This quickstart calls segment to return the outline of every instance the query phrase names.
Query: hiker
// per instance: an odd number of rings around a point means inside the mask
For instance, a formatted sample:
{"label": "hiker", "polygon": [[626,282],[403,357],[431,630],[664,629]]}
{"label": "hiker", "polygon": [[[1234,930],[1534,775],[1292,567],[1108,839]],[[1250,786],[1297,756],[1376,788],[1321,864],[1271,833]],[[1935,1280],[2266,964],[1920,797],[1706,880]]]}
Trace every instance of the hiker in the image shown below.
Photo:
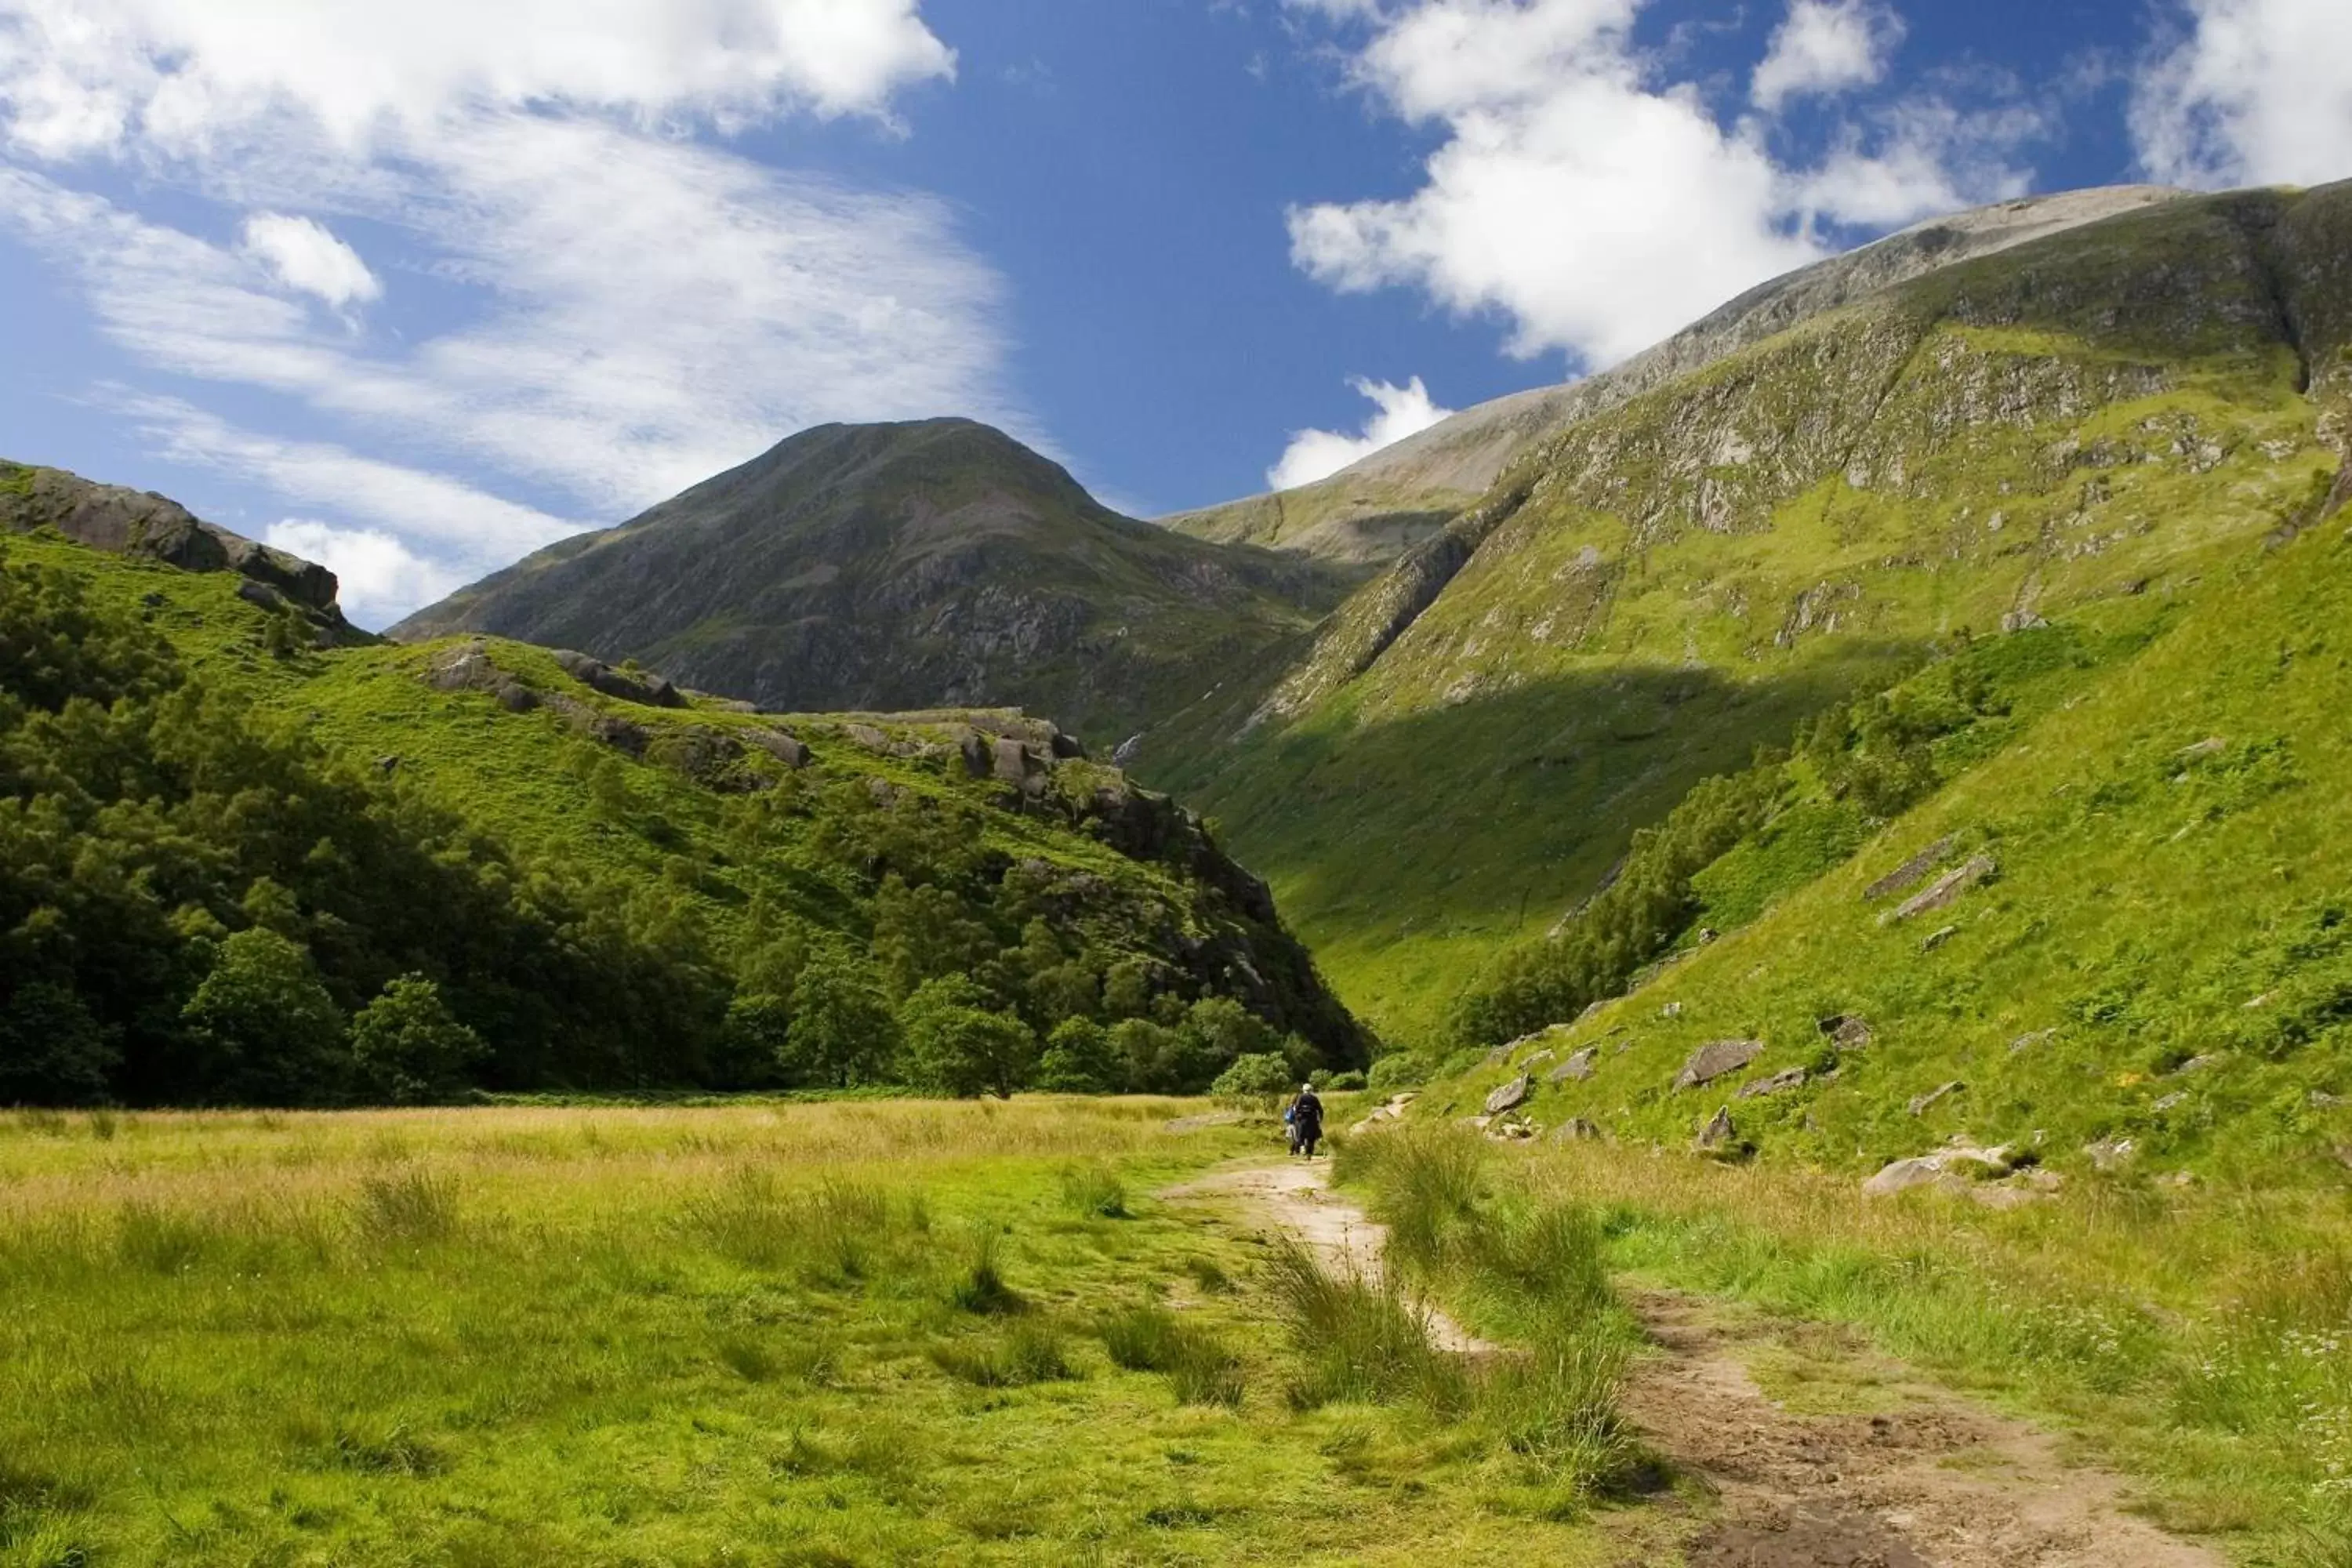
{"label": "hiker", "polygon": [[1322,1106],[1310,1083],[1302,1083],[1299,1092],[1286,1110],[1286,1121],[1290,1128],[1291,1152],[1313,1159],[1320,1136],[1322,1115]]}

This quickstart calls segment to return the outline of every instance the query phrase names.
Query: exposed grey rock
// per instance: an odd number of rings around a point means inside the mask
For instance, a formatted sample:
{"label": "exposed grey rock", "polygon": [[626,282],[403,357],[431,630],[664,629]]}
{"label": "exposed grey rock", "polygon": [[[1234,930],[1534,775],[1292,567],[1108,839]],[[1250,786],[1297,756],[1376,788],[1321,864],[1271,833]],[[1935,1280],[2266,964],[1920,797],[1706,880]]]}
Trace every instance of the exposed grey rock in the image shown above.
{"label": "exposed grey rock", "polygon": [[2188,1093],[2181,1091],[2177,1091],[2160,1098],[2152,1104],[2151,1110],[2159,1113],[2168,1111],[2187,1102],[2189,1099]]}
{"label": "exposed grey rock", "polygon": [[1678,1001],[1665,1003],[1660,1009],[1660,1016],[1670,1019],[1680,1016],[1684,1009],[1684,1004]]}
{"label": "exposed grey rock", "polygon": [[1716,1041],[1701,1046],[1692,1055],[1673,1084],[1676,1089],[1685,1089],[1700,1086],[1748,1066],[1764,1050],[1764,1044],[1758,1039]]}
{"label": "exposed grey rock", "polygon": [[1905,921],[1949,906],[1969,890],[1998,874],[1998,863],[1990,855],[1979,853],[1959,867],[1948,872],[1882,919],[1883,923]]}
{"label": "exposed grey rock", "polygon": [[1947,836],[1937,840],[1870,885],[1864,891],[1865,900],[1875,900],[1907,889],[1927,876],[1949,853],[1955,841],[1951,836]]}
{"label": "exposed grey rock", "polygon": [[2338,1095],[2315,1089],[2309,1093],[2309,1102],[2313,1109],[2337,1109],[2352,1104],[2352,1096]]}
{"label": "exposed grey rock", "polygon": [[966,728],[958,738],[958,750],[967,775],[975,779],[986,778],[992,773],[993,760],[992,743],[976,731]]}
{"label": "exposed grey rock", "polygon": [[552,655],[568,675],[604,695],[644,705],[668,708],[684,708],[688,702],[673,683],[663,677],[650,672],[641,675],[615,668],[604,661],[573,650],[559,649]]}
{"label": "exposed grey rock", "polygon": [[1114,766],[1124,768],[1129,766],[1140,749],[1144,736],[1139,733],[1118,743],[1112,752],[1111,762]]}
{"label": "exposed grey rock", "polygon": [[1727,1106],[1720,1108],[1700,1131],[1696,1139],[1696,1148],[1706,1152],[1727,1152],[1736,1147],[1737,1134]]}
{"label": "exposed grey rock", "polygon": [[1018,739],[1002,738],[993,742],[992,772],[999,781],[1024,786],[1033,775],[1043,771],[1044,765]]}
{"label": "exposed grey rock", "polygon": [[2084,1152],[2098,1171],[2110,1172],[2121,1169],[2133,1159],[2137,1147],[2135,1140],[2126,1137],[2101,1140],[2085,1145]]}
{"label": "exposed grey rock", "polygon": [[1048,745],[1053,758],[1064,760],[1085,760],[1087,756],[1087,749],[1077,737],[1064,732],[1057,729],[1052,730],[1048,737]]}
{"label": "exposed grey rock", "polygon": [[1944,945],[1958,934],[1959,929],[1957,925],[1948,925],[1937,930],[1922,940],[1919,950],[1924,953],[1933,952]]}
{"label": "exposed grey rock", "polygon": [[2172,1070],[2176,1076],[2199,1072],[2219,1064],[2222,1058],[2221,1053],[2205,1053],[2190,1057]]}
{"label": "exposed grey rock", "polygon": [[519,713],[531,710],[540,704],[537,694],[519,682],[510,679],[499,684],[495,692],[496,699],[506,710]]}
{"label": "exposed grey rock", "polygon": [[1548,1076],[1549,1082],[1558,1083],[1571,1080],[1586,1080],[1592,1077],[1596,1069],[1599,1052],[1597,1046],[1588,1046],[1561,1061]]}
{"label": "exposed grey rock", "polygon": [[2221,737],[2210,737],[2183,748],[2176,755],[2182,761],[2193,761],[2221,752],[2227,749],[2228,742]]}
{"label": "exposed grey rock", "polygon": [[247,578],[237,584],[236,594],[238,598],[263,610],[274,613],[283,610],[289,602],[277,589],[264,583]]}
{"label": "exposed grey rock", "polygon": [[2058,1032],[2055,1028],[2046,1028],[2021,1036],[2011,1043],[2009,1049],[2011,1054],[2019,1054],[2042,1045],[2054,1037]]}
{"label": "exposed grey rock", "polygon": [[1913,1098],[1908,1101],[1907,1110],[1915,1117],[1923,1115],[1927,1110],[1946,1098],[1965,1091],[1966,1084],[1960,1080],[1950,1080],[1931,1090]]}
{"label": "exposed grey rock", "polygon": [[1870,1026],[1860,1016],[1850,1015],[1836,1015],[1819,1020],[1818,1028],[1840,1050],[1860,1049],[1870,1045],[1874,1037]]}
{"label": "exposed grey rock", "polygon": [[435,689],[445,691],[494,689],[505,677],[491,660],[483,644],[470,641],[443,652],[427,668],[425,679]]}
{"label": "exposed grey rock", "polygon": [[1801,1067],[1791,1067],[1764,1079],[1750,1081],[1738,1090],[1737,1098],[1747,1099],[1766,1097],[1801,1087],[1807,1081],[1808,1070]]}
{"label": "exposed grey rock", "polygon": [[1601,1129],[1589,1120],[1580,1117],[1572,1117],[1553,1131],[1550,1137],[1556,1142],[1600,1141],[1604,1135]]}
{"label": "exposed grey rock", "polygon": [[2036,611],[2022,609],[2005,613],[2000,625],[2003,633],[2013,633],[2028,630],[2047,628],[2049,622]]}
{"label": "exposed grey rock", "polygon": [[1521,1074],[1493,1089],[1485,1101],[1484,1111],[1490,1117],[1499,1115],[1520,1105],[1528,1099],[1531,1087],[1530,1079],[1525,1074]]}
{"label": "exposed grey rock", "polygon": [[1970,1167],[1977,1173],[1997,1177],[2007,1176],[2014,1169],[2006,1147],[1981,1148],[1962,1143],[1927,1154],[1891,1162],[1862,1184],[1865,1195],[1886,1195],[1929,1184],[1958,1184],[1964,1179],[1962,1172]]}
{"label": "exposed grey rock", "polygon": [[760,729],[748,731],[748,738],[755,744],[792,769],[797,770],[808,766],[812,759],[812,752],[806,744],[789,732],[779,730]]}

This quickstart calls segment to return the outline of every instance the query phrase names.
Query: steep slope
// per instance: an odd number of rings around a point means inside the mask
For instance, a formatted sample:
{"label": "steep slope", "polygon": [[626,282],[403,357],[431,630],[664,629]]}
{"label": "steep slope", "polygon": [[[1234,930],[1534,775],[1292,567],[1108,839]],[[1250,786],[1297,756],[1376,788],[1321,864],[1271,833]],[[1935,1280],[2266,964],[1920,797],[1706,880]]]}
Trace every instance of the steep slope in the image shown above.
{"label": "steep slope", "polygon": [[327,647],[278,636],[288,611],[255,604],[243,579],[101,552],[45,531],[0,542],[0,1100],[309,1100],[386,1092],[340,1028],[403,974],[423,974],[485,1047],[461,1078],[499,1089],[837,1083],[920,1072],[894,1055],[895,1015],[927,981],[958,975],[955,1007],[998,1009],[1042,1039],[1076,1020],[1075,1075],[1110,1088],[1201,1088],[1237,1050],[1285,1047],[1303,1061],[1361,1062],[1364,1041],[1278,920],[1264,885],[1226,858],[1190,814],[1081,758],[1052,725],[1006,710],[775,718],[680,690],[653,674],[496,638]]}
{"label": "steep slope", "polygon": [[1543,931],[1599,885],[1631,839],[1705,776],[1738,769],[1758,744],[1785,743],[1805,716],[1894,681],[1968,631],[1995,635],[2113,598],[2181,599],[2311,511],[2338,470],[2352,379],[2352,186],[2159,202],[1885,289],[1567,426],[1340,610],[1299,665],[1199,707],[1150,738],[1138,764],[1218,815],[1239,850],[1265,871],[1344,994],[1382,1027],[1414,1041],[1443,1034],[1449,1003],[1502,944]]}
{"label": "steep slope", "polygon": [[1515,394],[1475,406],[1366,457],[1323,481],[1167,517],[1161,523],[1193,537],[1269,546],[1349,562],[1390,561],[1441,528],[1544,438],[1578,420],[1592,417],[1753,343],[1898,283],[2092,222],[2178,198],[2186,193],[2162,187],[2126,185],[2026,198],[1938,218],[1760,285],[1623,364],[1577,382]]}
{"label": "steep slope", "polygon": [[947,418],[905,425],[819,426],[614,529],[559,543],[407,619],[391,634],[404,640],[475,630],[655,663],[686,682],[783,710],[1012,704],[1051,714],[1066,727],[1114,743],[1300,635],[1339,596],[1347,580],[1317,563],[1186,540],[1103,509],[1061,468],[984,425]]}
{"label": "steep slope", "polygon": [[[2288,541],[2214,563],[2193,601],[2090,603],[2061,623],[1964,653],[1980,712],[1959,719],[1934,745],[1943,785],[1877,824],[1832,790],[1811,749],[1773,773],[1768,815],[1698,875],[1683,939],[1636,990],[1502,1052],[1435,1097],[1463,1107],[1531,1066],[1531,1095],[1513,1115],[1545,1128],[1685,1143],[1721,1108],[1731,1124],[1719,1146],[1864,1172],[1958,1143],[2008,1152],[1998,1161],[1946,1160],[1961,1186],[2031,1163],[2075,1180],[2095,1173],[2194,1173],[2267,1186],[2344,1185],[2352,1160],[2352,535],[2342,512]],[[1748,1042],[1691,1069],[1704,1044]],[[1941,666],[1906,686],[1913,700],[1949,672]],[[2018,1203],[2032,1185],[2012,1180],[1990,1200]]]}

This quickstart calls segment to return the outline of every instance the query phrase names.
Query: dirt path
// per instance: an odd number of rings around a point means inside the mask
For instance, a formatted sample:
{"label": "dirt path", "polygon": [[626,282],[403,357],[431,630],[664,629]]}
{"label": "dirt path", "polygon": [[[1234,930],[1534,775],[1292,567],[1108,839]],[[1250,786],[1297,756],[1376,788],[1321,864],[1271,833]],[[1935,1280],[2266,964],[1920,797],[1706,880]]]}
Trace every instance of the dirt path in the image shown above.
{"label": "dirt path", "polygon": [[[1832,1330],[1751,1319],[1675,1293],[1651,1292],[1632,1299],[1655,1352],[1636,1361],[1622,1398],[1623,1412],[1654,1447],[1717,1496],[1720,1510],[1685,1547],[1691,1568],[2225,1568],[2221,1555],[2168,1535],[2125,1510],[2122,1483],[2113,1474],[2067,1464],[2053,1436],[1958,1397]],[[1360,1209],[1329,1191],[1324,1163],[1231,1166],[1168,1192],[1170,1198],[1231,1202],[1248,1217],[1297,1236],[1337,1266],[1376,1274],[1383,1231]],[[1446,1348],[1484,1354],[1501,1350],[1433,1314],[1433,1339]],[[1781,1367],[1796,1386],[1790,1398],[1769,1396],[1751,1368]]]}

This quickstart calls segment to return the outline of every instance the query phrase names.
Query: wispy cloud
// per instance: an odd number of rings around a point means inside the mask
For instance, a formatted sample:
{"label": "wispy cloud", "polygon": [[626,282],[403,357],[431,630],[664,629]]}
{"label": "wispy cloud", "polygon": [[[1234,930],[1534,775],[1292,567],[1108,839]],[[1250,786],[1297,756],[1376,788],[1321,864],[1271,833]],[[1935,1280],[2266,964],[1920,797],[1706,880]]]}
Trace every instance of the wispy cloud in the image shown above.
{"label": "wispy cloud", "polygon": [[1412,376],[1404,386],[1357,377],[1348,384],[1374,405],[1374,410],[1360,431],[1354,435],[1314,428],[1294,431],[1281,457],[1265,475],[1270,489],[1281,489],[1309,483],[1334,474],[1359,459],[1430,426],[1454,412],[1433,403],[1420,376]]}
{"label": "wispy cloud", "polygon": [[2192,185],[2217,186],[2264,182],[2317,184],[2352,176],[2352,7],[2340,0],[2188,0],[2171,13],[2181,26],[2171,42],[2153,53],[2136,85],[2130,121],[2142,163],[2158,178]]}
{"label": "wispy cloud", "polygon": [[[954,60],[906,0],[607,0],[585,13],[568,0],[463,1],[292,0],[229,7],[197,0],[0,0],[0,218],[78,284],[101,332],[152,371],[181,381],[133,398],[171,455],[260,483],[322,515],[305,527],[360,523],[439,570],[500,561],[577,526],[499,492],[568,496],[584,519],[611,521],[748,457],[810,422],[970,413],[1034,432],[1003,383],[1003,282],[961,240],[950,208],[923,194],[859,190],[756,164],[723,145],[732,130],[775,114],[866,115],[895,135],[894,101],[910,85],[951,75]],[[276,422],[242,399],[236,426],[216,418],[187,380],[262,390],[288,400]],[[129,189],[173,193],[172,219],[143,195],[108,199],[93,177],[111,163],[138,173]],[[380,571],[387,602],[427,575]]]}

